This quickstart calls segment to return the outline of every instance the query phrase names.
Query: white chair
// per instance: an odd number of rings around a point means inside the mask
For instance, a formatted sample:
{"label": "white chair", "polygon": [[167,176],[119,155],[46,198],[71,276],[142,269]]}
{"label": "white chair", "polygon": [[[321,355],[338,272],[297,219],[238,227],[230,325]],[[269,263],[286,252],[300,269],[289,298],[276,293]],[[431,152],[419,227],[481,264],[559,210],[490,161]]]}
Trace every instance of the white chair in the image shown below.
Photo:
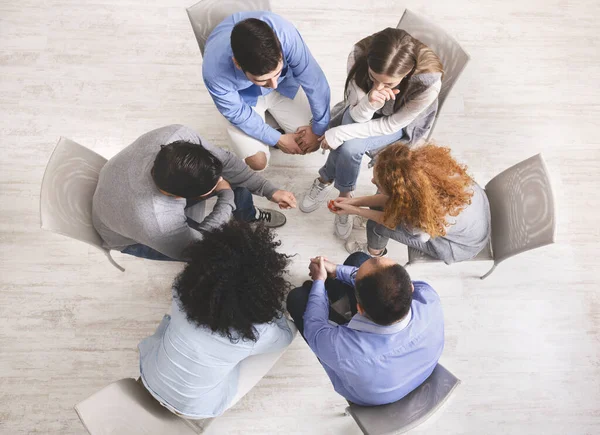
{"label": "white chair", "polygon": [[89,149],[71,140],[61,137],[52,154],[46,168],[42,183],[40,197],[40,206],[41,228],[76,239],[89,244],[101,250],[112,264],[121,271],[126,270],[116,263],[110,255],[110,251],[102,246],[103,241],[92,225],[92,201],[95,191],[100,171],[105,164],[107,160]]}
{"label": "white chair", "polygon": [[468,54],[456,40],[443,29],[435,24],[419,16],[410,10],[406,9],[396,27],[406,31],[413,37],[417,39],[432,49],[441,60],[444,70],[441,89],[438,99],[438,108],[434,123],[431,128],[428,135],[428,139],[431,137],[446,98],[463,71],[470,59]]}
{"label": "white chair", "polygon": [[[556,231],[555,204],[548,170],[540,153],[507,169],[493,178],[484,188],[490,204],[492,231],[490,245],[470,261],[493,260],[495,265],[480,279],[484,279],[491,274],[499,263],[517,254],[554,243]],[[408,247],[408,265],[418,263],[440,261],[412,248]]]}
{"label": "white chair", "polygon": [[437,411],[447,400],[461,381],[439,363],[430,376],[417,388],[399,401],[386,405],[366,407],[350,403],[345,413],[351,415],[365,435],[387,435],[404,433],[421,424]]}

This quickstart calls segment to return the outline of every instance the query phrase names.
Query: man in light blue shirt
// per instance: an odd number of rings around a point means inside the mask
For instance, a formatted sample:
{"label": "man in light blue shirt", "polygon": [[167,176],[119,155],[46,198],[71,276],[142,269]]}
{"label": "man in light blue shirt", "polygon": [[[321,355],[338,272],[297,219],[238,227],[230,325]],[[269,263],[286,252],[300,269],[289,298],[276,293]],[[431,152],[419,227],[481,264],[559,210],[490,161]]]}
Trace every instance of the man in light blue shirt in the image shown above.
{"label": "man in light blue shirt", "polygon": [[[292,291],[288,296],[287,307],[297,327],[320,361],[332,382],[335,390],[350,402],[365,406],[388,404],[399,400],[424,382],[434,369],[442,353],[444,342],[443,317],[440,300],[437,294],[426,282],[412,281],[404,268],[391,260],[381,257],[371,257],[363,253],[355,253],[350,256],[344,265],[336,265],[321,257],[311,259],[310,274],[314,281]],[[328,296],[334,302],[346,294],[349,298],[353,316],[349,323],[331,309]]]}
{"label": "man in light blue shirt", "polygon": [[[305,154],[319,149],[318,138],[324,134],[330,119],[330,89],[324,74],[307,47],[298,31],[290,22],[269,11],[250,11],[233,14],[220,23],[209,36],[205,48],[203,66],[203,76],[205,84],[219,111],[231,124],[228,129],[232,150],[254,170],[262,170],[267,166],[270,155],[269,148],[276,146],[286,153],[295,154]],[[284,134],[269,126],[264,120],[267,110],[283,130]]]}

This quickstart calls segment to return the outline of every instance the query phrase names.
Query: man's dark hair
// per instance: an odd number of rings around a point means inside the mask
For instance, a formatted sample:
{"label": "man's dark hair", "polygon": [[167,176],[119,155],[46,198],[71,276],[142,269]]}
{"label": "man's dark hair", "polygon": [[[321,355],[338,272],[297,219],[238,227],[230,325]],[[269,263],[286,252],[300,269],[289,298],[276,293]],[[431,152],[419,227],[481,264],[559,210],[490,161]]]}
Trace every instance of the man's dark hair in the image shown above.
{"label": "man's dark hair", "polygon": [[374,322],[381,325],[389,325],[398,321],[408,314],[412,300],[412,283],[408,272],[401,266],[397,264],[379,269],[372,273],[367,275],[356,281],[355,285],[358,301],[370,319]]}
{"label": "man's dark hair", "polygon": [[276,251],[282,242],[274,240],[274,235],[268,228],[261,225],[254,227],[240,221],[232,221],[216,230],[205,234],[203,239],[190,245],[184,254],[189,262],[175,281],[175,288],[179,304],[186,314],[189,321],[197,325],[207,327],[214,332],[227,337],[234,343],[240,339],[256,341],[258,337],[254,325],[270,322],[275,318],[281,316],[282,303],[290,285],[284,277],[289,261],[289,256]]}
{"label": "man's dark hair", "polygon": [[155,158],[152,173],[154,181],[158,188],[170,194],[185,198],[196,198],[209,192],[217,183],[222,173],[223,166],[220,160],[201,145],[185,141],[177,141],[167,145],[163,145]]}
{"label": "man's dark hair", "polygon": [[237,23],[234,27],[231,34],[231,44],[233,55],[238,63],[242,70],[256,76],[261,76],[275,70],[282,59],[282,51],[280,42],[277,36],[273,30],[266,22],[254,18],[250,18]]}

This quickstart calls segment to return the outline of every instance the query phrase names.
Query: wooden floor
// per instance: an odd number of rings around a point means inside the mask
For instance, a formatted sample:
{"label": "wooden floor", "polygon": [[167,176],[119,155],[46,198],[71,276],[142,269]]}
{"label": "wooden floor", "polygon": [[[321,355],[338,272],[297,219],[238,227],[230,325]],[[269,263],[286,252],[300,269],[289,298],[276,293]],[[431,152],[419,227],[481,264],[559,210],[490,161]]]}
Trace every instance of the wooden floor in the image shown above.
{"label": "wooden floor", "polygon": [[[477,181],[484,183],[501,170],[536,153],[543,152],[552,175],[559,217],[558,244],[508,260],[485,282],[473,278],[487,269],[487,264],[434,265],[409,268],[414,279],[428,280],[443,298],[446,326],[446,346],[441,362],[464,381],[446,406],[413,434],[600,434],[600,305],[598,267],[600,239],[600,148],[600,59],[599,40],[600,2],[593,0],[396,1],[332,0],[273,0],[273,9],[295,23],[328,77],[335,102],[341,98],[347,54],[353,42],[384,27],[395,26],[406,6],[432,19],[456,36],[473,58],[447,102],[434,135],[439,143],[452,147],[456,156],[468,164]],[[145,131],[174,122],[193,126],[208,140],[226,146],[225,123],[214,107],[201,80],[201,59],[184,8],[190,4],[182,0],[1,0],[0,9],[0,434],[84,434],[84,429],[73,410],[73,405],[116,379],[138,376],[138,341],[153,332],[169,305],[169,285],[180,266],[115,255],[127,270],[124,274],[113,268],[99,252],[83,244],[39,229],[38,194],[45,165],[60,135],[67,136],[109,158]],[[351,418],[342,416],[345,401],[334,392],[318,361],[302,340],[298,338],[270,374],[243,400],[214,423],[208,434],[360,434]],[[286,252],[296,254],[290,276],[295,284],[306,278],[308,257],[321,253],[342,262],[346,252],[332,234],[332,218],[325,209],[306,216],[296,210],[288,212],[288,224],[279,232]],[[299,196],[314,177],[325,156],[286,158],[278,153],[266,175]],[[391,255],[403,264],[407,250],[394,244]],[[368,171],[362,172],[360,190],[370,192]]]}

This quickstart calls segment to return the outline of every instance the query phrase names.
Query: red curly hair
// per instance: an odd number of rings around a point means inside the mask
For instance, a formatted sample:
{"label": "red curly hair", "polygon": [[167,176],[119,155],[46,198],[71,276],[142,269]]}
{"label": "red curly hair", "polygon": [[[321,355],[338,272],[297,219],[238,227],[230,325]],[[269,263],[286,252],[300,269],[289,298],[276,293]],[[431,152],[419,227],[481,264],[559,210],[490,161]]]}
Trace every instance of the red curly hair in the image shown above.
{"label": "red curly hair", "polygon": [[457,216],[471,201],[474,192],[469,188],[473,181],[466,171],[466,166],[458,163],[450,154],[450,149],[429,143],[423,146],[411,150],[406,144],[397,143],[389,146],[378,154],[374,170],[375,180],[383,192],[389,196],[384,208],[384,224],[391,229],[401,224],[410,228],[419,229],[429,234],[432,238],[445,235],[448,224],[445,216]]}

